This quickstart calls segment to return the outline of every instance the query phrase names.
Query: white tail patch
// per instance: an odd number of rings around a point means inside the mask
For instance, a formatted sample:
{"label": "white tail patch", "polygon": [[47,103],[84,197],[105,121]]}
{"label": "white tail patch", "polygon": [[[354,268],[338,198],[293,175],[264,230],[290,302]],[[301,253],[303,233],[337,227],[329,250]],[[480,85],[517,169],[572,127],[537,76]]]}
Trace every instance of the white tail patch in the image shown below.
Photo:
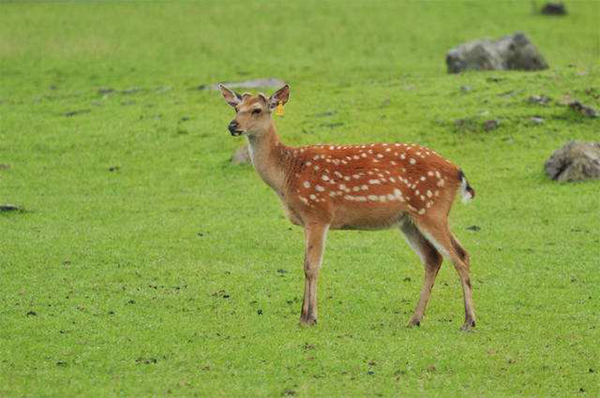
{"label": "white tail patch", "polygon": [[471,193],[467,188],[468,187],[468,183],[464,176],[462,176],[461,179],[461,190],[462,202],[466,204],[470,202],[473,198],[472,194]]}

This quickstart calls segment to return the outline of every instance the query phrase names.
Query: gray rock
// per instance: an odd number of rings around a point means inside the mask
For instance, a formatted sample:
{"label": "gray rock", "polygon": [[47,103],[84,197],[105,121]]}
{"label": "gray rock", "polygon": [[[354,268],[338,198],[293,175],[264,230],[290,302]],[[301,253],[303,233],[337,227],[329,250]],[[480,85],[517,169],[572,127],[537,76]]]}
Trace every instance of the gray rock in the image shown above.
{"label": "gray rock", "polygon": [[249,150],[247,145],[246,145],[242,147],[241,147],[237,150],[236,150],[231,159],[231,164],[234,165],[239,165],[252,164],[251,158],[250,157]]}
{"label": "gray rock", "polygon": [[449,73],[458,73],[469,70],[540,70],[549,68],[547,63],[534,44],[521,32],[518,32],[513,35],[503,37],[497,40],[493,41],[487,39],[470,42],[451,49],[446,56],[446,62]]}
{"label": "gray rock", "polygon": [[576,101],[572,101],[568,104],[571,109],[577,112],[586,117],[594,118],[598,117],[598,112],[593,108],[589,106],[584,105],[580,102],[575,100]]}
{"label": "gray rock", "polygon": [[546,161],[544,166],[546,174],[553,180],[570,182],[575,181],[580,181],[588,179],[600,179],[600,142],[587,142],[571,141],[561,148],[555,151],[550,158]]}

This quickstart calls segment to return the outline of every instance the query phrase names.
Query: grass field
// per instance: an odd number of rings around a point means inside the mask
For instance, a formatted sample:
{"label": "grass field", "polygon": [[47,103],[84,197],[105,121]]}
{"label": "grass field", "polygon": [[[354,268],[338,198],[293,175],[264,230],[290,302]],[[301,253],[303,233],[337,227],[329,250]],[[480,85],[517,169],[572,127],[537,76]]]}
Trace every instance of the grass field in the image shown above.
{"label": "grass field", "polygon": [[[600,182],[557,184],[543,175],[543,163],[555,149],[572,139],[599,141],[600,121],[575,114],[561,102],[571,97],[600,108],[600,2],[567,1],[567,17],[544,17],[533,12],[529,1],[225,2],[0,2],[0,165],[0,202],[21,205],[26,211],[0,213],[0,397],[131,396],[386,396],[600,396]],[[286,144],[378,142],[415,142],[427,145],[462,166],[478,194],[471,206],[456,205],[450,218],[454,230],[472,256],[472,276],[478,321],[476,333],[459,332],[463,319],[462,291],[454,267],[444,263],[421,328],[404,328],[417,300],[423,273],[421,264],[397,232],[331,232],[319,283],[319,324],[312,329],[297,326],[303,290],[303,231],[286,221],[278,199],[249,166],[230,166],[228,157],[245,141],[231,137],[226,128],[233,114],[218,92],[197,89],[198,85],[273,76],[288,81],[292,91],[285,115],[275,121]],[[519,30],[526,32],[545,56],[551,69],[541,72],[495,72],[446,75],[443,55],[450,47],[481,36],[496,37]],[[532,94],[552,97],[547,106],[527,102]],[[496,130],[485,132],[482,123],[492,118],[501,122]],[[545,119],[541,125],[530,122],[533,115]]]}

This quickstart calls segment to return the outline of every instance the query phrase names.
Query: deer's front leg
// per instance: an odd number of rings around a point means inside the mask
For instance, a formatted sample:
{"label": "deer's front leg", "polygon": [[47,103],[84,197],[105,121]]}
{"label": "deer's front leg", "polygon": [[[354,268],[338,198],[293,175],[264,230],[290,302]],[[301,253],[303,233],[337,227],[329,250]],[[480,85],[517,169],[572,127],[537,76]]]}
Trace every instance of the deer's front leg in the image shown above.
{"label": "deer's front leg", "polygon": [[302,325],[314,325],[317,321],[317,283],[318,275],[322,260],[325,244],[326,237],[329,226],[328,224],[311,223],[305,226],[305,258],[304,262],[305,278],[305,287],[304,296],[300,321]]}

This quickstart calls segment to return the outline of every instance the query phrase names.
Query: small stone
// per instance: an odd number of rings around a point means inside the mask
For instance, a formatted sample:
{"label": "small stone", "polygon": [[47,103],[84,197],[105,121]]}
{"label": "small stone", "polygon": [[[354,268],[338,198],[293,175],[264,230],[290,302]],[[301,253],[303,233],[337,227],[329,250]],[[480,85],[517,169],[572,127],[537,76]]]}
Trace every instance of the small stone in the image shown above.
{"label": "small stone", "polygon": [[530,120],[532,123],[537,124],[542,124],[544,123],[544,119],[540,117],[531,117]]}
{"label": "small stone", "polygon": [[500,124],[498,120],[488,120],[484,122],[484,130],[487,132],[497,129],[499,125]]}
{"label": "small stone", "polygon": [[551,98],[547,96],[543,95],[536,95],[528,97],[528,101],[530,103],[532,103],[544,105],[548,104],[551,100]]}
{"label": "small stone", "polygon": [[541,11],[542,15],[562,16],[567,14],[566,6],[562,3],[561,3],[550,2],[545,4]]}
{"label": "small stone", "polygon": [[8,204],[0,204],[0,212],[20,211],[23,211],[23,208],[16,205]]}

